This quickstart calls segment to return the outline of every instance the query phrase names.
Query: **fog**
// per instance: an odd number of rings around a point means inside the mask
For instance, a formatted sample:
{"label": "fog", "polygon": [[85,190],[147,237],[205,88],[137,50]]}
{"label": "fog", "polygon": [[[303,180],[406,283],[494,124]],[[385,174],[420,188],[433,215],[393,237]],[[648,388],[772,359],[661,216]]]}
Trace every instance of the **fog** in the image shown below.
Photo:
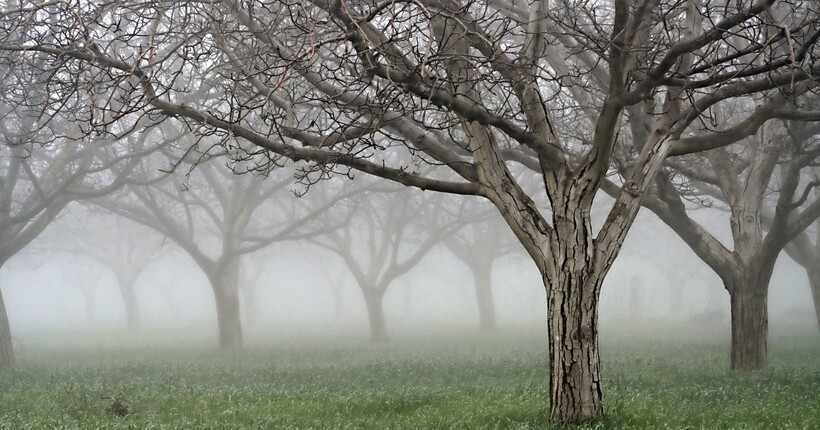
{"label": "fog", "polygon": [[[29,338],[51,333],[128,333],[124,305],[113,270],[80,252],[67,252],[71,245],[93,234],[95,243],[112,243],[135,237],[162,239],[159,234],[130,222],[119,222],[115,231],[101,235],[95,230],[114,216],[74,205],[27,249],[0,269],[0,279],[16,343],[24,350]],[[690,331],[696,333],[706,328],[729,340],[729,297],[719,278],[692,254],[685,244],[650,214],[641,214],[602,288],[600,315],[604,342],[611,336],[661,336]],[[242,271],[257,272],[252,297],[242,285],[242,318],[249,345],[262,344],[284,337],[294,339],[332,334],[368,339],[368,311],[354,277],[338,255],[304,241],[276,243],[243,259]],[[475,287],[469,269],[440,243],[407,273],[395,279],[383,297],[388,334],[392,340],[450,330],[479,330]],[[141,323],[139,331],[153,334],[165,332],[194,333],[197,342],[216,345],[217,330],[214,298],[207,278],[187,254],[166,240],[159,258],[148,265],[135,282]],[[499,331],[535,330],[543,327],[546,313],[545,292],[536,269],[526,255],[518,250],[495,261],[492,274],[492,289]],[[784,255],[779,258],[771,283],[769,296],[770,326],[774,337],[797,330],[816,331],[810,291],[803,268]],[[700,220],[722,239],[731,235],[720,228],[728,224],[723,213],[703,211]],[[504,225],[495,224],[502,234],[509,235]]]}

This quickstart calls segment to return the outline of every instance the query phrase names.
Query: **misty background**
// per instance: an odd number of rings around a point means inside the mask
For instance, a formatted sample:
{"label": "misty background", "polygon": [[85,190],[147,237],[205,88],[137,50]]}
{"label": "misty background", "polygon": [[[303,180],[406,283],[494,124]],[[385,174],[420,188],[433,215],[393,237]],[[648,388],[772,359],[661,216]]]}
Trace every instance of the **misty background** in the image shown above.
{"label": "misty background", "polygon": [[[150,330],[193,330],[215,342],[216,322],[213,297],[207,279],[186,254],[166,238],[142,226],[81,205],[73,205],[26,249],[0,269],[0,278],[18,346],[25,349],[26,337],[38,334],[68,332],[108,333],[128,331],[124,305],[113,270],[91,257],[71,250],[71,244],[93,233],[96,245],[104,246],[135,238],[161,243],[155,257],[136,280],[135,288],[140,316],[140,328]],[[610,330],[621,334],[648,329],[655,334],[707,328],[723,337],[729,337],[729,297],[718,278],[671,232],[650,214],[642,213],[603,287],[600,312],[604,337]],[[250,345],[270,334],[288,335],[300,330],[308,335],[335,332],[367,338],[367,310],[356,282],[338,256],[311,243],[287,242],[273,245],[243,259],[243,269],[257,271],[253,295],[242,302],[243,320]],[[440,243],[410,271],[396,279],[385,294],[384,303],[388,331],[460,329],[478,326],[478,314],[473,280],[467,267]],[[492,274],[493,295],[500,330],[543,327],[546,309],[545,294],[534,265],[520,249],[495,261]],[[779,258],[771,284],[769,300],[772,335],[776,340],[779,331],[798,329],[815,330],[815,324],[810,291],[804,270],[784,254]],[[722,239],[730,238],[724,214],[716,210],[701,210],[700,220]],[[100,235],[99,226],[107,223],[114,228]],[[510,235],[503,224],[493,226],[505,235]],[[243,285],[239,294],[249,295]]]}

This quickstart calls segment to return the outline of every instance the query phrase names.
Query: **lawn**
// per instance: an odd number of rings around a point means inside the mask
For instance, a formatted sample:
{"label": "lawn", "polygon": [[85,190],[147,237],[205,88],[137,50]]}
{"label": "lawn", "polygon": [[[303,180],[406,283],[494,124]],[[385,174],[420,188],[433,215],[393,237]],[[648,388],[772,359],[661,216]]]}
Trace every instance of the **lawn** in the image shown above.
{"label": "lawn", "polygon": [[[537,332],[519,331],[479,335],[466,331],[426,337],[419,335],[402,336],[386,344],[373,345],[359,337],[345,340],[316,337],[305,341],[253,342],[246,352],[229,354],[216,352],[205,342],[193,342],[181,348],[170,347],[176,342],[167,333],[161,342],[148,336],[134,338],[117,334],[91,338],[71,334],[22,341],[16,370],[0,372],[0,429],[179,429],[217,429],[254,428],[273,429],[444,428],[448,429],[547,428],[547,376],[545,343]],[[772,341],[769,370],[753,374],[733,374],[727,370],[727,345],[716,340],[675,339],[625,340],[605,336],[602,347],[607,417],[583,428],[627,429],[670,428],[720,428],[731,429],[820,428],[820,342],[815,334]]]}

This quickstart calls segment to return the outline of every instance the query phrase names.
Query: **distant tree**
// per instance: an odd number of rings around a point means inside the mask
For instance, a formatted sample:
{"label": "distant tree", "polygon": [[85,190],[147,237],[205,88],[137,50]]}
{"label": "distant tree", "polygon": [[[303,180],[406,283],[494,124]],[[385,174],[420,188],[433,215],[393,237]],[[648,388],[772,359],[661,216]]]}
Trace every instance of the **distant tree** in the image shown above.
{"label": "distant tree", "polygon": [[[214,156],[190,150],[182,160],[196,159],[198,164],[186,168],[181,164],[176,165],[176,171],[163,181],[149,185],[131,185],[122,193],[93,201],[97,205],[156,231],[174,242],[188,254],[207,276],[214,295],[219,333],[219,346],[226,350],[240,349],[243,344],[240,302],[240,258],[277,242],[300,239],[314,235],[328,227],[315,227],[312,223],[316,217],[346,196],[341,193],[313,209],[291,194],[288,187],[294,180],[285,170],[278,171],[276,176],[266,177],[254,172],[239,175],[224,165],[226,154]],[[172,169],[171,160],[166,160],[166,168]],[[209,148],[201,142],[199,147]]]}
{"label": "distant tree", "polygon": [[[85,135],[76,125],[59,121],[49,121],[24,107],[0,103],[0,135],[3,139],[0,145],[0,267],[28,245],[50,225],[70,202],[105,195],[118,189],[129,180],[129,174],[145,155],[154,149],[153,144],[134,134],[123,136],[105,135],[97,139],[76,140]],[[15,361],[9,321],[3,298],[0,292],[0,369],[11,367]],[[17,92],[25,90],[28,98],[47,98],[46,88],[21,82],[19,76],[5,74],[6,85],[19,86]],[[124,140],[129,145],[121,145]]]}
{"label": "distant tree", "polygon": [[[510,233],[505,225],[485,220],[471,222],[456,233],[448,238],[444,242],[448,250],[468,267],[472,274],[476,296],[479,321],[479,329],[484,330],[494,330],[497,326],[496,312],[492,289],[492,278],[493,266],[497,260],[514,252],[520,250],[520,245]],[[475,209],[475,206],[467,206],[471,209]]]}
{"label": "distant tree", "polygon": [[[800,114],[802,97],[816,89],[819,13],[816,2],[781,0],[658,1],[648,0],[541,0],[524,3],[502,0],[423,0],[419,2],[313,1],[307,3],[246,1],[129,3],[90,0],[77,3],[60,1],[4,8],[0,44],[7,64],[32,81],[49,82],[53,96],[38,103],[50,115],[73,115],[77,100],[87,100],[88,88],[107,97],[93,97],[94,108],[75,118],[106,129],[96,113],[123,120],[142,115],[162,116],[223,138],[224,147],[248,141],[273,154],[293,160],[309,160],[318,177],[358,170],[409,186],[450,193],[482,196],[492,202],[538,267],[547,294],[551,421],[577,423],[603,415],[603,393],[597,330],[600,287],[665,159],[731,145],[774,117],[815,120]],[[600,228],[593,228],[591,213],[599,189],[613,169],[614,152],[629,154],[625,178],[616,183],[615,201]],[[727,124],[705,130],[701,126],[715,106],[754,98],[763,103]],[[510,172],[510,163],[530,166],[550,204],[539,207]],[[249,157],[264,160],[266,155],[251,151]]]}
{"label": "distant tree", "polygon": [[95,264],[82,264],[77,257],[72,260],[72,268],[77,269],[66,277],[70,283],[77,287],[81,294],[83,299],[84,311],[87,323],[93,323],[96,319],[96,305],[95,300],[101,274],[103,269]]}
{"label": "distant tree", "polygon": [[[382,192],[372,192],[360,195],[355,204],[355,211],[351,220],[337,229],[330,229],[324,234],[311,239],[313,243],[335,253],[341,257],[362,292],[365,301],[371,332],[371,339],[375,342],[388,341],[387,329],[383,303],[385,293],[395,280],[415,267],[435,246],[445,240],[461,227],[461,222],[451,214],[447,216],[445,203],[440,195],[423,194],[406,190],[394,190]],[[335,222],[335,214],[329,212],[323,222]]]}
{"label": "distant tree", "polygon": [[[820,221],[815,221],[813,228],[813,232],[806,230],[797,235],[785,248],[788,255],[805,269],[809,283],[815,313],[817,321],[818,329],[820,329]],[[814,187],[814,197],[815,201],[820,200],[820,179],[820,173],[816,167],[812,171],[814,178],[810,183],[810,187]],[[812,240],[812,232],[814,237]]]}
{"label": "distant tree", "polygon": [[[253,325],[257,319],[259,310],[258,307],[258,292],[261,281],[269,266],[262,257],[259,252],[243,255],[240,260],[240,272],[239,287],[242,304],[242,312],[245,317],[246,325]],[[264,282],[268,284],[271,282]]]}
{"label": "distant tree", "polygon": [[61,245],[54,244],[53,249],[62,250],[77,255],[84,255],[110,270],[116,279],[119,293],[123,301],[128,331],[137,331],[141,325],[139,304],[135,287],[139,277],[151,264],[161,258],[164,253],[162,238],[141,226],[123,219],[91,212],[86,215],[83,231],[71,230],[72,238]]}
{"label": "distant tree", "polygon": [[[722,280],[731,300],[732,339],[731,344],[731,368],[735,370],[754,370],[763,368],[767,365],[768,287],[778,257],[786,245],[820,217],[820,200],[807,199],[812,188],[801,184],[801,172],[815,161],[820,153],[820,144],[808,136],[796,136],[788,124],[772,123],[750,138],[751,144],[739,152],[721,148],[707,152],[701,157],[673,164],[656,178],[656,186],[644,201],[645,205],[669,225]],[[727,205],[733,241],[731,250],[723,245],[707,228],[694,220],[688,212],[686,200],[692,195],[701,195]],[[773,208],[767,232],[764,226],[768,207]],[[675,182],[684,184],[683,191]],[[770,193],[771,186],[777,193]]]}

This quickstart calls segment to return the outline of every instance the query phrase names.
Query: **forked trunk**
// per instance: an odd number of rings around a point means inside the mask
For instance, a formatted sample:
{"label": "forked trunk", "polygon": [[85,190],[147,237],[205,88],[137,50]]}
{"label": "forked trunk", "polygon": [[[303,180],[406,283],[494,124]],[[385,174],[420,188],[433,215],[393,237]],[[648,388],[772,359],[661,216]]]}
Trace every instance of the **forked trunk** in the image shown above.
{"label": "forked trunk", "polygon": [[479,320],[479,328],[483,331],[488,331],[495,330],[497,325],[491,279],[492,269],[492,265],[482,265],[471,268],[474,278]]}
{"label": "forked trunk", "polygon": [[0,370],[13,367],[15,363],[15,359],[8,316],[6,310],[2,293],[0,289]]}
{"label": "forked trunk", "polygon": [[383,300],[384,292],[376,288],[371,289],[363,288],[363,292],[367,309],[371,334],[371,340],[374,342],[384,342],[388,340],[386,329],[386,324],[383,307]]}
{"label": "forked trunk", "polygon": [[240,304],[238,285],[239,276],[237,263],[228,263],[223,270],[210,276],[216,304],[219,334],[219,344],[221,349],[229,351],[242,349],[243,343]]}
{"label": "forked trunk", "polygon": [[121,279],[119,283],[120,290],[124,305],[126,316],[128,330],[132,332],[137,331],[140,327],[140,318],[139,309],[134,286],[135,282],[134,280],[126,279]]}
{"label": "forked trunk", "polygon": [[765,369],[767,362],[767,338],[768,328],[767,291],[766,284],[762,289],[754,285],[748,285],[744,287],[730,290],[731,312],[731,369],[737,371],[749,371]]}

